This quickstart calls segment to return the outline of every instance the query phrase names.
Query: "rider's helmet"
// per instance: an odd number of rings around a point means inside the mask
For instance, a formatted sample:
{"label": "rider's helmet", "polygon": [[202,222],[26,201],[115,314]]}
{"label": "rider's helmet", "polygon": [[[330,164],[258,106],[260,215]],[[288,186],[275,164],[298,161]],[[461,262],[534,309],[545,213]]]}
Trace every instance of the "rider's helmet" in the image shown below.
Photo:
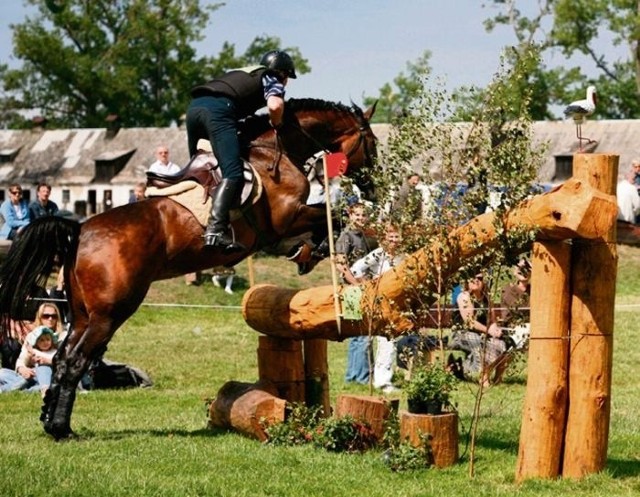
{"label": "rider's helmet", "polygon": [[297,78],[293,61],[291,57],[286,52],[278,50],[273,50],[266,53],[262,58],[260,62],[260,65],[264,66],[273,71],[281,73],[287,77],[294,79]]}

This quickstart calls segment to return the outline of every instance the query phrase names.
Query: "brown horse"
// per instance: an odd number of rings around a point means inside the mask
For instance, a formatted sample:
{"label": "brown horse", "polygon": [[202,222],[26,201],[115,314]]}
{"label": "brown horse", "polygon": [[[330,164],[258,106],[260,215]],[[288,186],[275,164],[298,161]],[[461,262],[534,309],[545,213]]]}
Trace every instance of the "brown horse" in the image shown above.
{"label": "brown horse", "polygon": [[301,168],[306,159],[321,150],[345,153],[349,160],[350,173],[361,174],[354,179],[366,190],[366,169],[371,167],[375,158],[375,138],[368,123],[374,108],[364,112],[356,106],[349,107],[320,100],[288,100],[283,127],[276,133],[269,127],[266,115],[249,120],[242,132],[248,143],[247,158],[261,177],[264,190],[261,198],[243,211],[242,217],[233,222],[234,233],[243,245],[250,248],[246,253],[224,254],[218,249],[205,248],[203,244],[203,227],[185,207],[168,198],[155,198],[118,207],[93,217],[82,223],[56,217],[38,219],[27,227],[13,245],[0,269],[0,316],[5,329],[13,316],[20,316],[30,295],[39,287],[43,287],[54,265],[63,262],[67,295],[72,318],[70,332],[55,357],[53,382],[45,398],[41,419],[47,432],[58,440],[72,435],[70,421],[78,383],[93,359],[101,355],[115,332],[137,309],[142,302],[152,282],[219,265],[232,266],[259,249],[326,224],[325,211],[304,205],[310,188]]}

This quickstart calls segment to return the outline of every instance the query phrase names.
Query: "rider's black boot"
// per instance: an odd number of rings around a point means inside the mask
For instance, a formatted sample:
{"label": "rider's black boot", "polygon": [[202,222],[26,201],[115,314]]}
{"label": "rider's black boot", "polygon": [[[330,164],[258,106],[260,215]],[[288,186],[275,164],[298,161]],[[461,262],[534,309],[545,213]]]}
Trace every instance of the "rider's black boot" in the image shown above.
{"label": "rider's black boot", "polygon": [[227,179],[222,179],[220,183],[215,190],[212,197],[212,201],[211,217],[208,223],[204,236],[204,240],[205,246],[220,248],[225,252],[236,252],[246,250],[243,245],[235,241],[231,233],[229,212],[235,203],[240,194],[243,184],[243,180]]}

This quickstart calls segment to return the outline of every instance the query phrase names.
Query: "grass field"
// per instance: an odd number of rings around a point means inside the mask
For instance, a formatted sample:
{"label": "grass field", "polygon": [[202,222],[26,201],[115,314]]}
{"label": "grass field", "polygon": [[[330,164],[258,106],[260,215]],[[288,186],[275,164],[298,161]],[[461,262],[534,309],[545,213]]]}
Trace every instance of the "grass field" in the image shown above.
{"label": "grass field", "polygon": [[[393,473],[384,465],[379,450],[359,455],[336,454],[309,447],[270,447],[232,433],[208,431],[205,403],[228,380],[253,381],[257,380],[257,334],[245,325],[238,308],[248,279],[246,262],[239,266],[235,295],[228,295],[207,281],[199,287],[187,287],[181,278],[154,284],[142,308],[116,333],[106,357],[136,365],[150,373],[156,385],[146,390],[94,391],[77,398],[72,424],[80,439],[56,443],[45,435],[38,420],[40,402],[38,394],[13,393],[0,395],[0,497],[9,496],[317,496],[464,496],[555,496],[561,495],[600,496],[639,495],[640,489],[640,389],[637,378],[640,373],[640,278],[640,248],[619,247],[620,254],[616,312],[612,415],[607,470],[582,480],[530,481],[518,486],[514,481],[526,369],[504,384],[491,388],[485,395],[481,416],[475,479],[470,478],[466,442],[474,391],[471,384],[462,384],[457,396],[461,421],[461,462],[448,469]],[[305,287],[331,283],[326,264],[302,279],[295,274],[295,264],[269,258],[255,259],[256,282],[291,287]],[[367,388],[344,385],[346,343],[330,343],[331,398],[342,392],[367,393]]]}

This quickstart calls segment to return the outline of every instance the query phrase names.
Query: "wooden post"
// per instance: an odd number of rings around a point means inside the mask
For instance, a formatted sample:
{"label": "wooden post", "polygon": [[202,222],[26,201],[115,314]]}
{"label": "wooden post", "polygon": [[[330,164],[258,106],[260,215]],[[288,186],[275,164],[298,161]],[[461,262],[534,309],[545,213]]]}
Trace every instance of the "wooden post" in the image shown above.
{"label": "wooden post", "polygon": [[284,422],[285,416],[286,401],[277,397],[276,389],[270,382],[262,381],[253,384],[230,381],[222,386],[209,409],[210,426],[236,430],[242,434],[262,441],[266,440],[265,425]]}
{"label": "wooden post", "polygon": [[296,340],[260,336],[258,350],[258,367],[260,380],[269,380],[274,384],[278,392],[278,396],[290,402],[305,403],[304,371],[301,342]]}
{"label": "wooden post", "polygon": [[561,241],[534,242],[533,250],[530,305],[531,309],[527,388],[524,403],[516,476],[517,482],[529,478],[554,478],[560,476],[564,440],[568,393],[568,364],[570,301],[570,270],[571,244]]}
{"label": "wooden post", "polygon": [[[579,478],[604,469],[607,455],[611,400],[611,384],[615,288],[617,268],[616,225],[614,220],[603,240],[575,240],[572,254],[572,273],[571,330],[569,382],[569,405],[563,467],[563,477]],[[615,195],[618,170],[618,156],[602,154],[576,154],[574,158],[574,177],[585,182],[607,194]]]}
{"label": "wooden post", "polygon": [[306,399],[306,405],[309,407],[321,405],[324,417],[329,417],[331,414],[329,383],[327,341],[320,339],[314,339],[310,340],[305,340],[303,348],[304,352],[305,383]]}
{"label": "wooden post", "polygon": [[365,421],[370,425],[378,440],[382,440],[384,434],[385,424],[390,415],[392,410],[397,410],[399,402],[398,400],[391,400],[381,397],[359,395],[343,394],[338,396],[336,403],[336,409],[335,413],[336,417],[343,417],[348,415],[357,420]]}
{"label": "wooden post", "polygon": [[415,414],[404,411],[400,411],[400,436],[402,441],[406,440],[415,447],[423,445],[421,435],[428,435],[433,459],[432,463],[439,468],[451,466],[458,461],[458,446],[459,442],[458,427],[458,416],[456,412],[437,415]]}

